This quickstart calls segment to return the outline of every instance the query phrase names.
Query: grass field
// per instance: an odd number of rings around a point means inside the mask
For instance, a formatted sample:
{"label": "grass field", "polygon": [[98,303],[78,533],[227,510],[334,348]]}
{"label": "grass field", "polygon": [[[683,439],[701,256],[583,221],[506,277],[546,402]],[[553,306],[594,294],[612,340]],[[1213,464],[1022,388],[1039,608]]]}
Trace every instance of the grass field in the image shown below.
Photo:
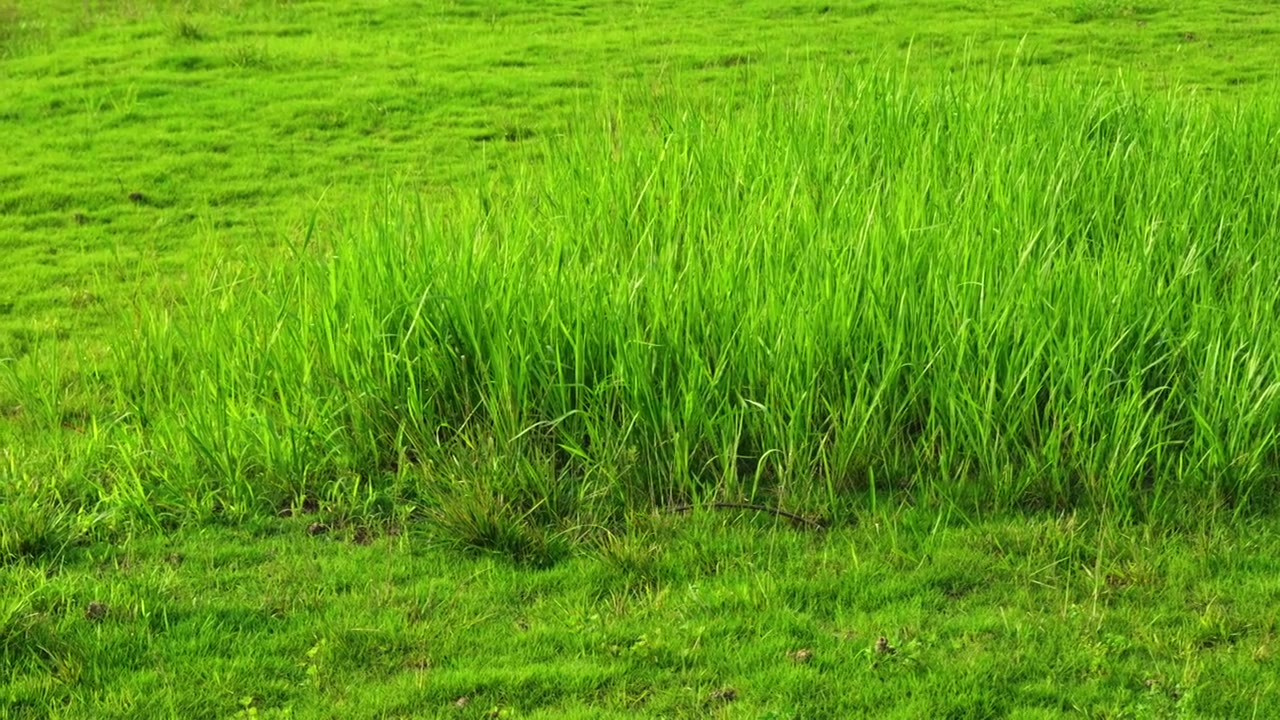
{"label": "grass field", "polygon": [[1280,9],[1245,3],[1134,6],[1107,0],[1036,4],[735,3],[344,3],[212,0],[187,2],[0,2],[0,580],[0,715],[7,717],[1271,717],[1279,711],[1276,483],[1280,476],[1280,332],[1277,328],[1280,134],[1274,35]]}

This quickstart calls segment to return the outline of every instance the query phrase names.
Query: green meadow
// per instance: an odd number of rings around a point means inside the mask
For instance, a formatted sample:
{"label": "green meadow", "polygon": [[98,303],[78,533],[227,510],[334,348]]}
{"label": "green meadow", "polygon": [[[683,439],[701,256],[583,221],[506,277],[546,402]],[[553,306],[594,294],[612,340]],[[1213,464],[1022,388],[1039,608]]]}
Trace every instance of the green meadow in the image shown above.
{"label": "green meadow", "polygon": [[200,0],[0,0],[0,718],[1179,717],[1264,718],[1280,715],[1280,532],[1276,494],[1280,473],[1280,102],[1280,8],[1246,2],[822,3]]}

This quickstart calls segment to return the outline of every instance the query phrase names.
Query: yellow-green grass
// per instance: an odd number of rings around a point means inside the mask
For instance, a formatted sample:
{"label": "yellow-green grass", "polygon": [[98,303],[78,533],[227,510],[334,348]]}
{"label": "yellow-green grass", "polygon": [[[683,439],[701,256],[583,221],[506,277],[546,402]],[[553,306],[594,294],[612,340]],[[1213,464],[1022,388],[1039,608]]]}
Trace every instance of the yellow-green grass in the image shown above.
{"label": "yellow-green grass", "polygon": [[68,482],[100,503],[164,525],[215,510],[265,514],[308,497],[358,496],[368,505],[453,505],[463,496],[497,496],[548,523],[608,523],[628,510],[701,501],[765,502],[800,509],[834,522],[853,509],[901,499],[967,512],[1085,509],[1118,521],[1223,521],[1272,507],[1280,421],[1276,265],[1280,191],[1267,177],[1280,160],[1274,105],[1208,103],[1062,79],[1036,84],[1020,72],[977,70],[935,78],[819,73],[783,90],[763,82],[692,102],[661,98],[543,144],[547,161],[454,200],[418,201],[393,191],[322,239],[312,227],[285,260],[246,270],[224,262],[177,309],[144,308],[141,330],[100,374],[84,381],[104,407],[73,411],[36,376],[14,374],[29,422],[76,429]]}
{"label": "yellow-green grass", "polygon": [[409,525],[393,536],[350,529],[311,536],[304,529],[323,515],[196,529],[119,546],[92,544],[70,565],[0,567],[6,604],[0,604],[0,710],[15,720],[30,718],[672,718],[1059,718],[1272,717],[1280,706],[1276,668],[1280,541],[1273,526],[1249,523],[1205,533],[1119,532],[1076,517],[938,528],[933,511],[869,514],[859,526],[816,536],[750,516],[636,517],[626,535],[601,537],[592,551],[539,571],[496,557],[460,556]]}
{"label": "yellow-green grass", "polygon": [[[1269,179],[1280,159],[1272,34],[1280,12],[1248,4],[973,6],[939,4],[429,3],[220,2],[0,3],[0,254],[0,671],[2,712],[21,717],[253,716],[928,716],[1269,717],[1280,707],[1274,676],[1274,486],[1280,470],[1275,261],[1280,192]],[[803,516],[791,530],[777,508]]]}
{"label": "yellow-green grass", "polygon": [[597,91],[629,78],[659,91],[693,94],[755,75],[791,75],[810,62],[858,66],[877,59],[893,66],[910,54],[914,66],[930,68],[1011,63],[1013,55],[1045,68],[1085,68],[1220,94],[1274,85],[1272,38],[1280,25],[1280,11],[1253,2],[1126,3],[1103,0],[1039,3],[745,2],[728,6],[682,2],[448,2],[418,3],[204,0],[177,4],[151,1],[3,0],[0,4],[0,120],[5,140],[0,171],[0,357],[20,357],[50,340],[62,340],[65,354],[80,355],[87,340],[113,336],[116,312],[140,284],[186,277],[202,249],[239,247],[256,256],[277,245],[320,205],[341,208],[383,174],[402,178],[418,189],[442,189],[473,175],[476,164],[523,156],[527,140],[559,131]]}

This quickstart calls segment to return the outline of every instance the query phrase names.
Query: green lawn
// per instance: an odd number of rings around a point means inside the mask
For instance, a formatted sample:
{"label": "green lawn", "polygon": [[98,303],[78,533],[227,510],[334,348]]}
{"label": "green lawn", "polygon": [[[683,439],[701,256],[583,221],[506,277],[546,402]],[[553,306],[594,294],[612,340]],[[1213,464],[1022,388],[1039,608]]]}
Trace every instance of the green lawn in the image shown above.
{"label": "green lawn", "polygon": [[1280,164],[1279,8],[1255,3],[797,3],[203,0],[0,0],[0,717],[1271,717],[1280,714],[1275,648],[1280,602],[1275,490],[1280,474],[1279,186],[1268,178]]}
{"label": "green lawn", "polygon": [[617,717],[1230,717],[1268,717],[1280,703],[1280,682],[1275,671],[1280,593],[1280,543],[1273,526],[1244,525],[1231,531],[1172,535],[1101,530],[1077,519],[979,523],[962,528],[936,528],[927,514],[909,513],[866,518],[859,526],[819,536],[732,514],[683,520],[667,516],[636,518],[629,531],[551,569],[534,570],[500,558],[463,556],[413,529],[367,539],[350,531],[309,537],[307,517],[253,523],[241,528],[210,527],[118,545],[88,545],[49,578],[39,567],[7,567],[0,576],[14,590],[4,626],[7,717]]}

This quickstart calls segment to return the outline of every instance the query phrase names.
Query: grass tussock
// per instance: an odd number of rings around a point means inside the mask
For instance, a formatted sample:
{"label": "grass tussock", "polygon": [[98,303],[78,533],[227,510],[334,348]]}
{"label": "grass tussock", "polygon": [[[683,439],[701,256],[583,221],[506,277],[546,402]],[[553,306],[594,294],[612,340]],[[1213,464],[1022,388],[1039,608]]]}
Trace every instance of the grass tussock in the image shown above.
{"label": "grass tussock", "polygon": [[1197,513],[1231,516],[1265,506],[1277,476],[1277,260],[1280,190],[1265,178],[1280,161],[1276,111],[1268,105],[1203,103],[1065,81],[1030,86],[1014,74],[950,76],[923,83],[864,73],[813,79],[787,91],[747,85],[714,101],[652,100],[647,113],[615,115],[547,145],[547,164],[440,207],[393,193],[331,238],[309,237],[291,261],[254,274],[212,274],[194,303],[169,315],[153,312],[110,383],[121,417],[99,457],[111,457],[121,499],[177,513],[200,497],[244,508],[275,508],[288,499],[354,487],[426,508],[457,501],[459,481],[447,468],[468,457],[488,500],[446,513],[484,543],[526,542],[489,536],[480,525],[493,511],[553,523],[617,518],[630,509],[690,501],[761,501],[838,518],[891,496],[960,509],[1075,509],[1122,519],[1183,520]]}

